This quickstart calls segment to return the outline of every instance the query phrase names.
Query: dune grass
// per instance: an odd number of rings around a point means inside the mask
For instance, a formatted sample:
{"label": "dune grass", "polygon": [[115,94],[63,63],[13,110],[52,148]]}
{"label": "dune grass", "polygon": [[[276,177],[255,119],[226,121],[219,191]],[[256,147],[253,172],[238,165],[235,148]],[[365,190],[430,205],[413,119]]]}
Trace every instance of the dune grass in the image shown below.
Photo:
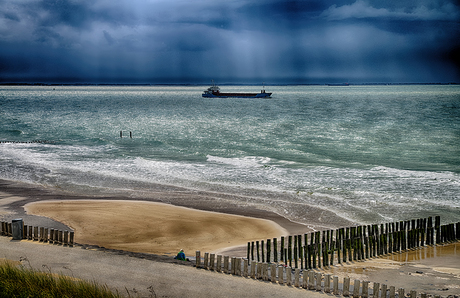
{"label": "dune grass", "polygon": [[99,285],[94,282],[90,282],[79,280],[63,275],[56,275],[49,273],[26,268],[23,266],[15,266],[8,262],[0,263],[0,298],[25,297],[41,297],[45,298],[52,297],[83,297],[106,298],[121,297],[118,293],[114,294],[106,286]]}

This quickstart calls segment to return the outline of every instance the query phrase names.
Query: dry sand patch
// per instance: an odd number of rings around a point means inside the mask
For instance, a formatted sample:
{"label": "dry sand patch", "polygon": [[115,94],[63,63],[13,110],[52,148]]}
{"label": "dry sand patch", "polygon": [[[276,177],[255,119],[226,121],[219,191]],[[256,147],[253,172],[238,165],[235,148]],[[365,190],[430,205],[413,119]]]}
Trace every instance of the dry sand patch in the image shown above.
{"label": "dry sand patch", "polygon": [[91,200],[80,200],[64,201],[45,201],[27,204],[25,208],[28,213],[48,217],[63,223],[75,229],[75,237],[77,243],[94,244],[108,248],[150,253],[162,254],[169,253],[175,254],[180,248],[184,249],[187,255],[194,255],[195,251],[212,252],[231,246],[245,245],[248,241],[272,238],[287,234],[286,230],[272,221],[241,216],[204,211],[158,203],[141,201]]}

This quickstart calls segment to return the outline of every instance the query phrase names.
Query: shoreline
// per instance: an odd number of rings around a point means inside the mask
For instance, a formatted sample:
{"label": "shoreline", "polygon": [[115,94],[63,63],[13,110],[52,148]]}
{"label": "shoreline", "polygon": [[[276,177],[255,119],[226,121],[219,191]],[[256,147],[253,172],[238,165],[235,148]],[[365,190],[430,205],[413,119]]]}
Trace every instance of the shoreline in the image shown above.
{"label": "shoreline", "polygon": [[[289,232],[289,234],[303,234],[322,229],[327,229],[337,227],[343,227],[353,225],[350,221],[335,215],[331,212],[328,216],[324,216],[325,211],[319,208],[311,207],[306,216],[309,220],[308,224],[294,222],[278,214],[271,211],[260,209],[253,205],[242,206],[230,201],[235,195],[192,190],[179,187],[158,184],[156,188],[143,197],[128,196],[124,194],[91,195],[85,194],[76,194],[57,189],[53,189],[21,182],[0,179],[0,192],[6,193],[19,198],[4,205],[0,200],[0,209],[3,204],[5,208],[14,214],[6,217],[23,216],[28,217],[24,211],[23,206],[29,203],[47,200],[114,200],[141,201],[162,203],[199,210],[217,212],[227,214],[244,216],[270,220],[278,224]],[[35,220],[33,215],[29,220]],[[3,216],[0,211],[0,218]]]}
{"label": "shoreline", "polygon": [[[432,294],[448,295],[456,293],[460,290],[460,268],[459,264],[460,260],[460,242],[433,247],[429,246],[397,254],[396,253],[363,261],[348,262],[344,264],[337,264],[328,268],[316,269],[320,272],[341,276],[348,276],[353,279],[368,280],[408,289],[414,289]],[[120,203],[125,202],[132,203],[140,201],[145,204],[162,202],[157,199],[149,199],[129,198],[121,196],[89,196],[77,195],[33,186],[21,183],[0,180],[0,218],[10,218],[23,217],[27,220],[44,223],[49,227],[64,225],[60,222],[44,217],[27,214],[22,206],[29,203],[47,201],[64,201],[74,200],[83,202],[87,200],[95,202],[103,202],[109,199]],[[286,219],[276,214],[254,208],[245,208],[238,206],[221,205],[215,209],[224,210],[228,214],[235,214],[270,220],[282,227],[291,235],[309,232],[313,230],[305,225],[290,222]],[[130,256],[162,263],[178,263],[172,258],[175,251],[168,254],[150,254],[138,253],[128,250],[120,250],[107,248],[96,245],[80,245],[86,250],[92,250],[105,251],[110,254]],[[246,246],[229,246],[215,250],[215,253],[245,257],[246,251]],[[176,195],[184,202],[185,195],[177,192],[167,192],[168,199]],[[214,205],[210,205],[202,209],[212,209]],[[177,206],[168,202],[169,207]],[[186,256],[190,256],[194,253],[188,252]],[[203,201],[211,200],[203,197]],[[206,252],[214,253],[212,251],[201,251]],[[33,241],[23,241],[28,243]]]}
{"label": "shoreline", "polygon": [[[63,191],[28,184],[20,182],[10,181],[0,179],[0,219],[9,221],[15,218],[23,218],[26,224],[65,230],[72,229],[71,224],[65,220],[59,220],[49,216],[34,215],[28,212],[25,207],[35,203],[46,202],[70,201],[83,202],[87,201],[103,203],[111,200],[117,204],[124,203],[132,204],[141,203],[162,204],[179,211],[186,208],[192,212],[208,212],[208,214],[220,214],[224,217],[243,217],[257,221],[265,221],[265,226],[275,226],[278,230],[275,236],[271,234],[269,238],[284,235],[300,234],[311,232],[312,228],[305,225],[292,222],[285,218],[272,212],[255,208],[219,202],[211,197],[216,194],[193,194],[189,195],[182,190],[168,190],[152,194],[152,198],[132,198],[121,195],[117,196],[93,196],[67,193]],[[246,256],[247,247],[245,242],[236,243],[230,240],[228,245],[221,245],[208,251],[230,254],[241,257]],[[106,244],[95,241],[89,241],[84,245],[93,245],[105,248]],[[250,240],[260,240],[267,239],[267,235],[261,234],[261,236]],[[150,252],[150,253],[160,255],[166,251]],[[125,251],[136,251],[132,249],[117,247]],[[82,237],[76,234],[77,243]],[[176,248],[168,253],[175,253]],[[109,245],[106,249],[114,249]]]}

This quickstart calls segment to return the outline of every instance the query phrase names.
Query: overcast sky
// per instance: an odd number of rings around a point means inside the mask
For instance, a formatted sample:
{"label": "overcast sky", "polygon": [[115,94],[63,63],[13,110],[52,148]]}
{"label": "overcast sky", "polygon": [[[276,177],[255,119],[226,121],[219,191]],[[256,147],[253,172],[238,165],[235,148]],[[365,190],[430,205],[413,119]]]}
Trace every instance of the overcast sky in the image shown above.
{"label": "overcast sky", "polygon": [[212,79],[222,83],[309,83],[348,82],[352,83],[411,82],[460,82],[460,3],[454,0],[317,0],[295,1],[264,0],[73,0],[0,0],[0,81],[128,83],[208,83]]}

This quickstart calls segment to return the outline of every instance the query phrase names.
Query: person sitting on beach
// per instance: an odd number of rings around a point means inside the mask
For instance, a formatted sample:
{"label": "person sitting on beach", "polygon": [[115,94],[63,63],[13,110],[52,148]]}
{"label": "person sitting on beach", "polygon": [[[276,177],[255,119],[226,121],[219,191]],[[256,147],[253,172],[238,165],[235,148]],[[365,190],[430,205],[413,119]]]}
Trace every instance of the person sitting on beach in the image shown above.
{"label": "person sitting on beach", "polygon": [[180,251],[175,258],[175,259],[182,260],[186,260],[185,254],[182,248]]}

